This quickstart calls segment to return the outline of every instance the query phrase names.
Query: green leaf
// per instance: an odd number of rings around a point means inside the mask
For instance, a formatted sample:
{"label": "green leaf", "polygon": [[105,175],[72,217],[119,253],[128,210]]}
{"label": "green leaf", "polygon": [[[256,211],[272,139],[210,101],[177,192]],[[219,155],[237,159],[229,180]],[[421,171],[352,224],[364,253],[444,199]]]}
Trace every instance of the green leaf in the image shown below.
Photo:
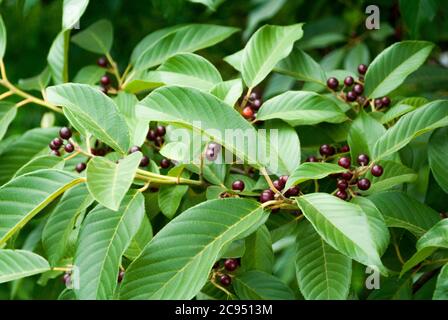
{"label": "green leaf", "polygon": [[388,191],[370,195],[368,199],[372,201],[382,214],[388,227],[392,227],[403,228],[409,231],[418,237],[422,235],[430,229],[435,224],[440,220],[439,215],[436,211],[403,193],[398,191]]}
{"label": "green leaf", "polygon": [[381,136],[385,134],[386,130],[383,125],[368,114],[367,112],[361,111],[356,119],[352,122],[347,139],[348,143],[350,147],[351,158],[353,163],[357,163],[357,159],[360,154],[366,154],[370,156],[373,154],[373,149],[375,144]]}
{"label": "green leaf", "polygon": [[[188,190],[188,185],[184,185],[172,186],[167,185],[160,187],[158,195],[158,200],[159,206],[162,212],[167,218],[172,219],[175,215],[185,194]],[[170,176],[188,178],[191,176],[188,172],[184,171],[182,167],[175,167],[169,171],[168,175]]]}
{"label": "green leaf", "polygon": [[278,278],[265,272],[253,270],[234,277],[234,288],[238,297],[243,300],[294,300],[294,294],[290,288]]}
{"label": "green leaf", "polygon": [[142,220],[142,222],[139,229],[133,238],[126,251],[124,254],[125,257],[132,261],[136,259],[141,253],[148,242],[152,239],[153,235],[153,230],[149,219],[145,216]]}
{"label": "green leaf", "polygon": [[274,71],[284,74],[288,75],[302,81],[313,82],[326,86],[326,82],[327,78],[325,72],[319,64],[310,56],[302,50],[298,49],[294,49],[290,55],[286,58],[280,61],[278,65],[274,69]]}
{"label": "green leaf", "polygon": [[383,175],[380,177],[374,177],[369,170],[365,177],[369,179],[372,184],[370,189],[361,193],[365,194],[371,194],[376,193],[381,191],[385,191],[403,183],[409,183],[414,182],[417,178],[417,174],[411,169],[399,163],[391,161],[380,161],[375,163],[383,167],[384,171]]}
{"label": "green leaf", "polygon": [[424,41],[405,41],[396,43],[389,47],[376,57],[369,67],[365,77],[365,95],[370,98],[383,97],[395,89],[403,83],[407,76],[419,68],[425,61],[431,52],[434,46],[432,43]]}
{"label": "green leaf", "polygon": [[64,0],[63,5],[63,14],[62,29],[71,29],[77,24],[84,13],[89,3],[89,0]]}
{"label": "green leaf", "polygon": [[0,156],[0,163],[2,164],[0,167],[0,185],[3,184],[13,176],[15,172],[32,159],[37,156],[44,153],[49,153],[48,143],[58,134],[58,128],[47,128],[43,129],[39,128],[37,129],[29,130],[20,137],[9,144],[4,150]]}
{"label": "green leaf", "polygon": [[233,79],[235,80],[230,80],[218,83],[212,88],[210,92],[218,98],[225,102],[228,106],[234,106],[243,93],[243,85],[241,79]]}
{"label": "green leaf", "polygon": [[432,135],[429,141],[428,148],[428,156],[430,167],[435,179],[441,188],[448,194],[448,170],[445,162],[448,156],[448,128],[442,128],[435,131]]}
{"label": "green leaf", "polygon": [[96,22],[84,30],[78,33],[72,37],[72,41],[80,47],[88,51],[100,54],[108,54],[112,48],[113,38],[113,27],[110,21],[102,19]]}
{"label": "green leaf", "polygon": [[[50,203],[67,190],[83,181],[83,179],[62,171],[50,169],[48,170],[42,170],[21,176],[0,187],[0,212],[2,212],[2,218],[0,221],[0,245],[4,244],[12,235],[18,231],[32,219],[36,215]],[[20,193],[20,197],[16,196]]]}
{"label": "green leaf", "polygon": [[358,205],[344,201],[328,194],[322,193],[314,193],[295,198],[304,215],[311,223],[320,236],[330,245],[338,251],[347,256],[363,264],[371,267],[385,274],[389,273],[383,265],[380,258],[379,252],[381,240],[374,238],[378,234],[372,231],[378,226],[372,226],[373,220],[369,219],[364,211]]}
{"label": "green leaf", "polygon": [[105,69],[96,65],[88,65],[79,70],[74,79],[73,82],[78,83],[88,84],[93,86],[99,82],[101,78],[105,73]]}
{"label": "green leaf", "polygon": [[345,121],[347,118],[334,101],[313,92],[301,91],[289,91],[270,99],[263,104],[257,115],[257,120],[261,121],[271,119],[281,119],[287,122],[293,126],[304,125],[311,125],[323,122],[338,123]]}
{"label": "green leaf", "polygon": [[344,69],[354,73],[357,73],[357,67],[361,64],[369,65],[370,61],[370,53],[368,48],[366,44],[362,42],[361,42],[356,45],[350,49],[346,55],[344,62]]}
{"label": "green leaf", "polygon": [[256,270],[265,272],[269,274],[272,274],[274,263],[274,254],[272,246],[272,241],[271,236],[269,231],[265,225],[263,225],[255,232],[251,235],[245,239],[245,245],[246,249],[244,255],[242,256],[241,263],[245,270],[249,271],[252,270]]}
{"label": "green leaf", "polygon": [[89,191],[96,201],[97,201],[105,207],[114,210],[118,210],[121,202],[131,186],[136,172],[139,166],[142,156],[142,152],[136,152],[129,155],[117,163],[111,161],[105,158],[99,157],[95,157],[89,161],[86,172],[87,186]]}
{"label": "green leaf", "polygon": [[255,225],[263,221],[267,214],[255,201],[232,198],[204,202],[187,210],[174,219],[158,232],[141,254],[128,268],[121,288],[120,299],[191,299],[198,293],[207,281],[208,274],[223,248],[229,243],[249,230]]}
{"label": "green leaf", "polygon": [[5,54],[7,43],[7,33],[2,16],[0,14],[0,60],[3,60]]}
{"label": "green leaf", "polygon": [[419,38],[421,29],[425,24],[429,24],[434,18],[437,12],[438,4],[436,0],[419,0],[407,1],[399,0],[399,9],[404,21],[407,28],[410,33],[412,38]]}
{"label": "green leaf", "polygon": [[49,52],[47,58],[48,65],[50,69],[52,78],[55,84],[60,84],[68,82],[68,58],[69,44],[70,30],[66,31],[61,31],[53,42]]}
{"label": "green leaf", "polygon": [[248,13],[247,22],[247,26],[243,34],[243,38],[244,40],[248,39],[250,35],[254,32],[259,23],[270,19],[276,15],[283,7],[286,1],[286,0],[271,1],[267,0],[256,1],[257,6],[251,9]]}
{"label": "green leaf", "polygon": [[64,107],[64,112],[69,111],[71,116],[77,122],[72,124],[79,132],[90,132],[97,138],[117,151],[123,154],[127,153],[130,143],[130,139],[127,125],[122,115],[118,112],[118,108],[114,101],[96,89],[90,86],[82,84],[66,84],[48,88],[47,91],[48,100],[53,103]]}
{"label": "green leaf", "polygon": [[158,65],[162,63],[167,59],[180,52],[194,52],[214,45],[222,41],[227,38],[239,29],[214,25],[200,24],[191,24],[185,26],[167,31],[163,34],[158,34],[153,44],[143,50],[140,54],[135,63],[135,71],[139,72]]}
{"label": "green leaf", "polygon": [[73,230],[77,219],[83,210],[84,210],[92,204],[93,200],[88,191],[86,184],[82,183],[74,187],[66,192],[51,213],[46,223],[42,233],[42,243],[48,258],[48,259],[52,265],[56,265],[64,256],[67,250],[70,234]]}
{"label": "green leaf", "polygon": [[2,140],[6,133],[9,126],[14,119],[17,113],[17,109],[14,104],[2,101],[1,103],[0,101],[0,141]]}
{"label": "green leaf", "polygon": [[440,127],[448,125],[448,100],[439,100],[430,103],[409,113],[404,116],[378,140],[373,149],[373,153],[375,161],[379,160],[399,150],[408,144],[413,139],[416,137]]}
{"label": "green leaf", "polygon": [[56,169],[63,170],[65,162],[63,158],[59,157],[56,157],[52,155],[44,155],[32,159],[28,162],[16,172],[13,178],[42,169]]}
{"label": "green leaf", "polygon": [[[262,139],[258,140],[256,130],[236,111],[217,98],[210,94],[192,88],[180,87],[163,87],[154,91],[139,103],[137,107],[137,115],[142,120],[167,122],[187,127],[195,130],[210,139],[222,145],[228,150],[246,162],[259,167],[261,166],[265,159],[258,159],[263,157],[255,157],[258,143],[260,149],[264,147]],[[270,163],[273,172],[278,171],[278,167],[274,168],[278,155],[271,155]],[[251,142],[243,141],[244,137]],[[228,133],[229,129],[232,129],[230,136]]]}
{"label": "green leaf", "polygon": [[293,186],[309,180],[315,180],[322,179],[330,175],[340,173],[346,172],[346,170],[338,165],[330,163],[318,162],[314,163],[310,162],[306,162],[301,164],[300,164],[288,179],[287,183],[284,189],[286,190]]}
{"label": "green leaf", "polygon": [[130,92],[137,92],[165,85],[185,85],[206,91],[212,90],[213,86],[223,81],[219,72],[219,71],[206,59],[198,55],[190,53],[178,53],[167,60],[155,71],[150,71],[127,85],[125,89]]}
{"label": "green leaf", "polygon": [[42,257],[29,251],[21,250],[8,250],[0,249],[0,283],[8,282],[14,280],[19,279],[41,273],[51,270],[47,261]]}
{"label": "green leaf", "polygon": [[78,245],[74,260],[74,264],[77,268],[77,275],[73,275],[79,277],[79,288],[75,288],[75,292],[79,300],[88,300],[97,299],[99,300],[110,299],[114,296],[122,256],[131,242],[138,229],[145,214],[144,199],[141,193],[137,191],[133,191],[126,196],[118,211],[113,211],[99,205],[88,214],[81,229]]}
{"label": "green leaf", "polygon": [[249,40],[244,50],[241,62],[242,70],[242,76],[245,83],[248,87],[252,88],[259,84],[269,74],[279,61],[287,57],[290,53],[294,43],[303,36],[302,23],[289,26],[278,26],[266,25],[259,29]]}
{"label": "green leaf", "polygon": [[241,50],[236,52],[235,53],[225,57],[223,60],[233,67],[236,70],[240,72],[242,71],[242,68],[241,63],[244,51],[244,49]]}
{"label": "green leaf", "polygon": [[443,219],[436,224],[419,239],[416,245],[417,251],[403,266],[401,273],[402,275],[434,253],[437,249],[441,248],[448,249],[448,219]]}
{"label": "green leaf", "polygon": [[24,79],[20,79],[18,82],[18,86],[23,90],[31,91],[32,90],[40,91],[46,88],[51,79],[51,72],[49,67],[48,66],[38,75],[30,78]]}
{"label": "green leaf", "polygon": [[200,3],[208,7],[210,10],[215,11],[220,4],[226,0],[187,0],[194,3]]}
{"label": "green leaf", "polygon": [[447,300],[448,298],[448,264],[446,264],[441,270],[437,279],[437,282],[433,297],[433,300]]}
{"label": "green leaf", "polygon": [[381,119],[381,123],[387,123],[412,111],[421,106],[426,104],[429,101],[425,98],[421,97],[413,97],[407,98],[402,100],[395,105],[388,109]]}
{"label": "green leaf", "polygon": [[343,300],[347,298],[350,286],[352,269],[352,260],[334,249],[324,241],[314,229],[310,223],[305,222],[299,224],[297,231],[296,270],[297,280],[299,285],[300,291],[307,300]]}

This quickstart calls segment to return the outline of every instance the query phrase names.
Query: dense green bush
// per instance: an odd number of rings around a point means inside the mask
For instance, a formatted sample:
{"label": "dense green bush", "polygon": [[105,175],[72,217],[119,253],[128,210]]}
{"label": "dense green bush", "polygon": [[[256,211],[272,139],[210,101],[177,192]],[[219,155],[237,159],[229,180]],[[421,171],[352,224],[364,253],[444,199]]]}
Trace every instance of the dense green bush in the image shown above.
{"label": "dense green bush", "polygon": [[448,115],[446,53],[447,10],[441,1],[378,1],[382,21],[378,30],[366,30],[365,2],[353,1],[346,6],[331,2],[279,1],[184,0],[143,2],[67,0],[63,1],[2,1],[0,21],[0,279],[0,298],[13,299],[448,299],[448,227],[447,212],[448,174],[444,161],[448,155]]}

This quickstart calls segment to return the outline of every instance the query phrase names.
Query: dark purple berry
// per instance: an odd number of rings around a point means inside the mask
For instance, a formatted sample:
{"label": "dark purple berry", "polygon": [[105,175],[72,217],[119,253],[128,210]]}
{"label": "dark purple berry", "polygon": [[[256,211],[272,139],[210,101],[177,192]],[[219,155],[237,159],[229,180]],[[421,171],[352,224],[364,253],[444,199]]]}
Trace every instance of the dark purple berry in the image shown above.
{"label": "dark purple berry", "polygon": [[163,145],[164,141],[163,137],[159,136],[157,136],[155,141],[155,145],[159,147],[161,147]]}
{"label": "dark purple berry", "polygon": [[372,175],[376,177],[380,177],[383,173],[383,168],[379,165],[374,165],[371,169],[371,171]]}
{"label": "dark purple berry", "polygon": [[346,157],[341,157],[343,158],[340,158],[338,162],[339,166],[340,166],[346,169],[349,169],[351,165],[351,161],[350,158]]}
{"label": "dark purple berry", "polygon": [[141,151],[141,148],[138,146],[132,146],[129,150],[129,154],[130,154]]}
{"label": "dark purple berry", "polygon": [[52,144],[57,148],[60,148],[63,144],[63,140],[59,138],[56,138],[52,140]]}
{"label": "dark purple berry", "polygon": [[169,160],[165,158],[161,160],[160,164],[161,168],[165,169],[169,168],[171,164],[170,160]]}
{"label": "dark purple berry", "polygon": [[345,145],[341,147],[340,150],[341,153],[346,153],[350,151],[350,147],[347,145]]}
{"label": "dark purple berry", "polygon": [[232,183],[232,190],[239,191],[243,191],[245,187],[245,186],[244,182],[240,180],[237,180]]}
{"label": "dark purple berry", "polygon": [[106,87],[110,85],[111,81],[110,77],[107,75],[105,75],[101,77],[100,82],[102,86]]}
{"label": "dark purple berry", "polygon": [[313,156],[309,156],[305,161],[306,162],[318,162],[318,161],[317,157]]}
{"label": "dark purple berry", "polygon": [[284,175],[279,177],[279,181],[283,184],[283,188],[285,186],[288,180],[289,176]]}
{"label": "dark purple berry", "polygon": [[358,67],[358,73],[362,75],[365,75],[367,71],[368,68],[367,65],[363,64],[360,64]]}
{"label": "dark purple berry", "polygon": [[225,259],[224,265],[225,269],[232,272],[232,271],[236,270],[238,266],[238,262],[234,259],[227,259],[226,261]]}
{"label": "dark purple berry", "polygon": [[345,86],[349,87],[353,85],[354,83],[354,78],[350,76],[347,76],[344,80],[344,82]]}
{"label": "dark purple berry", "polygon": [[156,130],[156,134],[158,137],[162,137],[165,136],[166,132],[166,128],[164,126],[158,125],[160,126],[157,126]]}
{"label": "dark purple berry", "polygon": [[73,152],[75,148],[74,147],[71,143],[67,143],[64,148],[64,149],[67,153],[71,153]]}
{"label": "dark purple berry", "polygon": [[370,180],[369,180],[365,178],[363,178],[358,181],[357,185],[359,189],[364,191],[369,189],[371,185],[371,184]]}
{"label": "dark purple berry", "polygon": [[59,151],[57,150],[52,150],[50,153],[51,155],[59,157],[61,155]]}
{"label": "dark purple berry", "polygon": [[285,186],[285,184],[281,181],[278,179],[279,180],[275,180],[273,181],[273,185],[277,190],[281,191]]}
{"label": "dark purple berry", "polygon": [[147,134],[147,139],[150,141],[155,141],[157,136],[156,132],[152,129],[150,129]]}
{"label": "dark purple berry", "polygon": [[145,167],[149,165],[149,161],[150,162],[148,157],[147,156],[143,156],[143,157],[140,162],[140,167]]}
{"label": "dark purple berry", "polygon": [[356,94],[357,96],[361,95],[364,91],[364,88],[362,84],[355,84],[353,88],[353,90]]}
{"label": "dark purple berry", "polygon": [[124,277],[125,273],[124,271],[120,270],[118,276],[117,282],[120,283],[121,283]]}
{"label": "dark purple berry", "polygon": [[391,101],[389,97],[386,96],[381,99],[382,105],[382,106],[387,107],[390,105]]}
{"label": "dark purple berry", "polygon": [[379,98],[374,100],[374,104],[376,108],[381,108],[382,106],[382,99]]}
{"label": "dark purple berry", "polygon": [[268,189],[262,192],[260,196],[260,202],[263,203],[273,200],[274,200],[274,192],[272,190]]}
{"label": "dark purple berry", "polygon": [[299,195],[300,191],[300,187],[298,186],[294,186],[290,188],[285,192],[285,196],[288,197],[294,197]]}
{"label": "dark purple berry", "polygon": [[205,155],[206,155],[207,160],[211,161],[215,161],[217,158],[217,154],[213,148],[208,148],[206,151]]}
{"label": "dark purple berry", "polygon": [[356,100],[357,99],[357,95],[354,91],[351,91],[347,92],[346,96],[346,100],[350,102],[352,102]]}
{"label": "dark purple berry", "polygon": [[62,281],[68,288],[71,284],[71,275],[69,273],[65,273],[62,278]]}
{"label": "dark purple berry", "polygon": [[75,168],[75,170],[79,173],[83,172],[86,168],[86,163],[78,163]]}
{"label": "dark purple berry", "polygon": [[253,102],[251,104],[252,109],[255,110],[255,111],[260,109],[262,102],[261,104],[261,100],[257,99],[255,100],[253,100]]}
{"label": "dark purple berry", "polygon": [[334,90],[338,88],[339,85],[339,81],[334,77],[330,77],[327,81],[327,85],[330,89]]}
{"label": "dark purple berry", "polygon": [[338,180],[337,184],[337,188],[340,190],[346,190],[349,186],[348,182],[346,180],[342,179]]}
{"label": "dark purple berry", "polygon": [[62,139],[67,140],[71,138],[72,137],[72,133],[70,129],[68,127],[64,127],[60,129],[59,134]]}
{"label": "dark purple berry", "polygon": [[224,286],[229,286],[231,283],[231,277],[227,275],[222,275],[220,278],[220,283]]}
{"label": "dark purple berry", "polygon": [[256,92],[252,92],[249,97],[250,101],[251,100],[259,99],[260,97],[259,93]]}
{"label": "dark purple berry", "polygon": [[319,151],[322,156],[330,156],[334,155],[335,151],[334,147],[330,146],[330,145],[325,144],[321,146]]}
{"label": "dark purple berry", "polygon": [[343,200],[347,200],[348,196],[347,192],[343,190],[338,190],[335,195],[339,198]]}
{"label": "dark purple berry", "polygon": [[362,166],[366,166],[368,165],[370,160],[369,161],[369,157],[365,154],[360,154],[357,159],[358,164]]}
{"label": "dark purple berry", "polygon": [[345,172],[340,175],[340,176],[343,180],[350,181],[352,179],[353,175],[351,172]]}
{"label": "dark purple berry", "polygon": [[103,68],[107,68],[108,64],[108,61],[106,57],[103,56],[101,57],[97,60],[98,67],[99,66]]}

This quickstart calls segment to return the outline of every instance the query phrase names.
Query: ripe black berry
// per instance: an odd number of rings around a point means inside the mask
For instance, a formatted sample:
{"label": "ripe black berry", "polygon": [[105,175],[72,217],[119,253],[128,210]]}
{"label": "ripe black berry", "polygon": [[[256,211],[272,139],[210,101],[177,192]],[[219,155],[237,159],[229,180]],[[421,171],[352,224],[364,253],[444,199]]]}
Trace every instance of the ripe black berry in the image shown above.
{"label": "ripe black berry", "polygon": [[105,75],[101,77],[100,82],[102,86],[106,87],[110,85],[111,81],[110,77],[107,75]]}
{"label": "ripe black berry", "polygon": [[335,195],[339,198],[343,200],[346,200],[348,197],[348,193],[347,195],[346,191],[342,190],[338,190]]}
{"label": "ripe black berry", "polygon": [[354,78],[350,76],[347,76],[344,80],[344,82],[345,86],[349,87],[353,85],[354,83]]}
{"label": "ripe black berry", "polygon": [[227,259],[226,261],[225,259],[224,265],[225,269],[232,272],[233,271],[237,269],[238,265],[238,264],[237,260],[233,259]]}
{"label": "ripe black berry", "polygon": [[74,151],[74,147],[71,143],[67,143],[64,148],[64,150],[68,153],[72,153]]}
{"label": "ripe black berry", "polygon": [[156,130],[156,134],[158,137],[162,137],[165,136],[166,132],[166,128],[164,126],[158,125],[160,126],[157,126]]}
{"label": "ripe black berry", "polygon": [[125,273],[124,271],[120,270],[120,273],[119,271],[117,282],[120,283],[121,283],[124,277]]}
{"label": "ripe black berry", "polygon": [[362,166],[367,166],[369,163],[369,157],[365,154],[360,154],[357,159],[358,164]]}
{"label": "ripe black berry", "polygon": [[259,94],[256,92],[252,92],[249,97],[250,100],[254,100],[259,98]]}
{"label": "ripe black berry", "polygon": [[205,155],[206,155],[207,160],[211,161],[215,161],[217,158],[217,154],[213,148],[208,148],[206,151]]}
{"label": "ripe black berry", "polygon": [[330,156],[334,155],[335,151],[334,147],[330,146],[330,145],[325,144],[321,146],[319,151],[322,156]]}
{"label": "ripe black berry", "polygon": [[147,156],[143,156],[143,157],[140,162],[140,167],[145,167],[149,165],[149,158]]}
{"label": "ripe black berry", "polygon": [[341,153],[346,153],[350,151],[350,147],[347,145],[345,145],[341,147],[340,150]]}
{"label": "ripe black berry", "polygon": [[62,139],[58,138],[54,138],[56,139],[53,139],[51,143],[57,148],[60,148],[61,147],[63,143]]}
{"label": "ripe black berry", "polygon": [[108,66],[108,61],[106,57],[102,56],[103,57],[100,57],[97,61],[98,66],[105,68]]}
{"label": "ripe black berry", "polygon": [[262,192],[260,196],[260,202],[263,203],[273,200],[274,200],[274,192],[272,190],[268,189]]}
{"label": "ripe black berry", "polygon": [[232,190],[239,191],[243,191],[245,187],[245,186],[244,182],[240,180],[237,180],[232,183]]}
{"label": "ripe black berry", "polygon": [[62,281],[68,288],[71,284],[71,275],[69,273],[65,273],[62,278]]}
{"label": "ripe black berry", "polygon": [[380,98],[374,100],[374,104],[376,108],[381,108],[382,106],[382,99],[378,99]]}
{"label": "ripe black berry", "polygon": [[358,66],[358,70],[359,74],[364,75],[366,74],[368,68],[365,64],[361,64]]}
{"label": "ripe black berry", "polygon": [[285,175],[281,176],[279,178],[280,183],[282,183],[283,187],[285,186],[289,177]]}
{"label": "ripe black berry", "polygon": [[346,190],[348,187],[349,186],[347,181],[343,179],[339,179],[341,180],[338,180],[337,184],[337,188],[340,190]]}
{"label": "ripe black berry", "polygon": [[244,118],[249,119],[253,118],[254,114],[253,109],[249,106],[248,106],[243,109],[242,114]]}
{"label": "ripe black berry", "polygon": [[376,177],[380,177],[383,173],[383,168],[379,165],[374,165],[371,169],[371,171],[372,175]]}
{"label": "ripe black berry", "polygon": [[138,146],[132,146],[129,150],[129,154],[135,153],[136,152],[141,151],[141,148]]}
{"label": "ripe black berry", "polygon": [[338,80],[336,78],[332,77],[330,77],[327,81],[327,85],[330,89],[334,90],[338,88],[339,84]]}
{"label": "ripe black berry", "polygon": [[387,107],[390,105],[391,101],[389,97],[386,96],[381,99],[382,105],[382,106]]}
{"label": "ripe black berry", "polygon": [[346,169],[350,168],[351,164],[351,162],[350,158],[346,157],[341,157],[343,158],[340,158],[338,162],[339,166],[340,166]]}
{"label": "ripe black berry", "polygon": [[354,91],[351,91],[347,92],[346,96],[346,100],[350,102],[352,102],[356,100],[357,99],[357,95]]}
{"label": "ripe black berry", "polygon": [[163,145],[164,141],[163,137],[159,136],[157,136],[155,141],[155,145],[159,147],[161,147]]}
{"label": "ripe black berry", "polygon": [[170,160],[169,160],[165,158],[161,160],[160,164],[161,168],[165,169],[169,168],[171,164]]}
{"label": "ripe black berry", "polygon": [[59,151],[57,150],[53,150],[49,153],[52,155],[60,157],[59,156],[61,155]]}
{"label": "ripe black berry", "polygon": [[360,190],[364,190],[364,191],[369,189],[371,185],[371,184],[370,180],[369,180],[365,178],[363,178],[358,181],[357,185]]}
{"label": "ripe black berry", "polygon": [[150,141],[155,141],[155,140],[157,136],[155,131],[151,129],[150,129],[147,134],[147,139]]}
{"label": "ripe black berry", "polygon": [[78,163],[75,168],[75,170],[79,173],[80,173],[86,169],[86,163]]}
{"label": "ripe black berry", "polygon": [[353,88],[353,90],[358,96],[362,94],[364,92],[364,88],[362,84],[356,84]]}
{"label": "ripe black berry", "polygon": [[231,284],[231,277],[227,275],[222,275],[220,278],[220,282],[223,286],[227,286]]}
{"label": "ripe black berry", "polygon": [[300,188],[299,186],[295,186],[290,188],[285,192],[285,196],[287,197],[291,197],[298,196],[300,192]]}
{"label": "ripe black berry", "polygon": [[345,172],[340,175],[340,176],[343,180],[350,181],[352,179],[353,175],[351,172]]}
{"label": "ripe black berry", "polygon": [[72,134],[71,130],[67,127],[64,127],[60,129],[59,134],[62,139],[67,140],[71,138]]}

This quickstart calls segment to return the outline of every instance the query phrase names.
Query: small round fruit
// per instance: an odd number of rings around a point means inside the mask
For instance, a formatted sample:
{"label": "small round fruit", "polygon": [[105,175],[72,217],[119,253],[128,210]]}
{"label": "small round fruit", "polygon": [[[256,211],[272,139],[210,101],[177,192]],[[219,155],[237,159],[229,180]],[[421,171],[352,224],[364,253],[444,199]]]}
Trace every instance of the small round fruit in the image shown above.
{"label": "small round fruit", "polygon": [[213,148],[208,148],[205,153],[207,160],[211,161],[215,161],[217,158],[217,154]]}
{"label": "small round fruit", "polygon": [[350,158],[346,157],[343,157],[338,160],[339,167],[340,166],[346,169],[349,169],[351,165],[351,161]]}
{"label": "small round fruit", "polygon": [[341,173],[340,177],[344,180],[349,181],[353,178],[353,174],[350,172],[343,172],[345,173]]}
{"label": "small round fruit", "polygon": [[362,75],[365,75],[367,71],[368,68],[367,65],[363,64],[360,64],[358,67],[358,73]]}
{"label": "small round fruit", "polygon": [[370,179],[369,181],[367,178],[363,178],[358,181],[357,185],[359,189],[364,191],[369,189],[371,185]]}
{"label": "small round fruit", "polygon": [[56,147],[56,149],[60,148],[63,144],[63,140],[59,138],[54,138],[51,143]]}
{"label": "small round fruit", "polygon": [[57,157],[61,156],[60,152],[57,150],[51,150],[50,154],[54,156],[58,156]]}
{"label": "small round fruit", "polygon": [[105,75],[101,77],[100,82],[102,86],[106,87],[110,85],[111,81],[110,77],[107,75]]}
{"label": "small round fruit", "polygon": [[250,100],[254,100],[259,98],[259,96],[257,92],[252,92],[249,97]]}
{"label": "small round fruit", "polygon": [[227,259],[226,261],[225,259],[224,265],[225,269],[231,272],[237,269],[238,265],[238,262],[234,259]]}
{"label": "small round fruit", "polygon": [[150,129],[147,134],[147,139],[150,141],[155,141],[157,136],[155,130],[151,129]]}
{"label": "small round fruit", "polygon": [[125,273],[123,270],[119,270],[121,271],[119,272],[117,282],[120,283],[121,283],[124,277]]}
{"label": "small round fruit", "polygon": [[164,126],[159,125],[158,127],[157,125],[156,131],[156,135],[160,137],[161,137],[165,136],[166,132],[166,128]]}
{"label": "small round fruit", "polygon": [[343,200],[347,200],[348,196],[347,192],[343,190],[338,190],[335,195],[339,198]]}
{"label": "small round fruit", "polygon": [[278,179],[279,180],[275,180],[273,181],[273,185],[277,190],[281,191],[284,187],[285,185]]}
{"label": "small round fruit", "polygon": [[350,102],[356,101],[357,97],[357,95],[354,91],[350,91],[348,92],[347,92],[346,96],[346,100]]}
{"label": "small round fruit", "polygon": [[161,160],[160,164],[161,168],[166,169],[170,167],[171,165],[171,164],[170,160],[169,160],[165,158]]}
{"label": "small round fruit", "polygon": [[380,98],[374,100],[374,106],[377,108],[381,108],[383,106],[382,101],[382,99],[378,99]]}
{"label": "small round fruit", "polygon": [[380,177],[383,173],[383,167],[379,165],[374,165],[371,169],[371,171],[372,175],[376,177]]}
{"label": "small round fruit", "polygon": [[254,115],[253,109],[251,107],[247,106],[243,109],[242,114],[245,117],[243,118],[249,119],[253,117]]}
{"label": "small round fruit", "polygon": [[382,105],[382,106],[387,107],[390,105],[391,101],[389,97],[386,96],[381,99]]}
{"label": "small round fruit", "polygon": [[272,190],[268,189],[262,192],[260,196],[260,202],[263,203],[273,200],[274,200],[274,192]]}
{"label": "small round fruit", "polygon": [[358,96],[361,95],[364,91],[364,86],[361,84],[356,84],[355,86],[354,84],[353,90]]}
{"label": "small round fruit", "polygon": [[155,141],[155,145],[159,147],[161,147],[162,146],[164,142],[164,138],[160,136],[157,136]]}
{"label": "small round fruit", "polygon": [[147,156],[143,156],[143,157],[140,162],[140,167],[145,167],[149,165],[149,161],[150,162],[148,157]]}
{"label": "small round fruit", "polygon": [[83,172],[86,168],[86,163],[78,163],[75,168],[75,170],[79,173]]}
{"label": "small round fruit", "polygon": [[72,133],[70,129],[68,127],[64,127],[60,129],[59,134],[62,139],[67,140],[71,138],[72,137]]}
{"label": "small round fruit", "polygon": [[306,162],[318,162],[318,161],[317,157],[313,156],[309,156],[305,161]]}
{"label": "small round fruit", "polygon": [[71,275],[69,273],[65,273],[62,278],[62,281],[68,288],[71,284]]}
{"label": "small round fruit", "polygon": [[300,192],[300,187],[298,186],[294,186],[290,188],[285,192],[285,196],[287,197],[291,197],[298,196]]}
{"label": "small round fruit", "polygon": [[338,180],[337,184],[337,188],[340,190],[344,190],[348,189],[349,185],[347,181],[343,179],[339,179],[341,180]]}
{"label": "small round fruit", "polygon": [[231,283],[231,277],[227,275],[222,275],[220,278],[220,283],[224,286],[229,286]]}
{"label": "small round fruit", "polygon": [[330,77],[327,81],[327,85],[330,89],[334,90],[338,88],[339,85],[339,81],[334,77]]}
{"label": "small round fruit", "polygon": [[358,164],[362,166],[366,166],[368,165],[370,160],[369,161],[369,157],[365,154],[360,154],[357,159]]}
{"label": "small round fruit", "polygon": [[279,181],[283,184],[283,188],[285,186],[288,180],[289,176],[284,175],[279,177]]}
{"label": "small round fruit", "polygon": [[103,68],[107,68],[108,64],[108,61],[106,57],[103,56],[101,57],[97,60],[97,65]]}
{"label": "small round fruit", "polygon": [[129,150],[129,154],[130,154],[141,151],[141,148],[138,146],[132,146]]}
{"label": "small round fruit", "polygon": [[251,108],[254,110],[259,110],[261,106],[261,104],[262,104],[260,99],[255,99],[251,104]]}
{"label": "small round fruit", "polygon": [[64,149],[67,153],[71,153],[73,152],[75,148],[74,147],[71,143],[67,143],[64,148]]}
{"label": "small round fruit", "polygon": [[347,76],[344,80],[344,85],[348,87],[352,86],[354,83],[354,78],[350,76]]}
{"label": "small round fruit", "polygon": [[332,156],[335,152],[335,148],[327,144],[325,144],[321,146],[319,151],[322,156]]}
{"label": "small round fruit", "polygon": [[245,187],[245,186],[244,182],[240,180],[237,180],[232,183],[232,190],[237,191],[243,191]]}
{"label": "small round fruit", "polygon": [[340,150],[341,153],[346,153],[350,151],[350,147],[347,145],[345,145],[341,147]]}

